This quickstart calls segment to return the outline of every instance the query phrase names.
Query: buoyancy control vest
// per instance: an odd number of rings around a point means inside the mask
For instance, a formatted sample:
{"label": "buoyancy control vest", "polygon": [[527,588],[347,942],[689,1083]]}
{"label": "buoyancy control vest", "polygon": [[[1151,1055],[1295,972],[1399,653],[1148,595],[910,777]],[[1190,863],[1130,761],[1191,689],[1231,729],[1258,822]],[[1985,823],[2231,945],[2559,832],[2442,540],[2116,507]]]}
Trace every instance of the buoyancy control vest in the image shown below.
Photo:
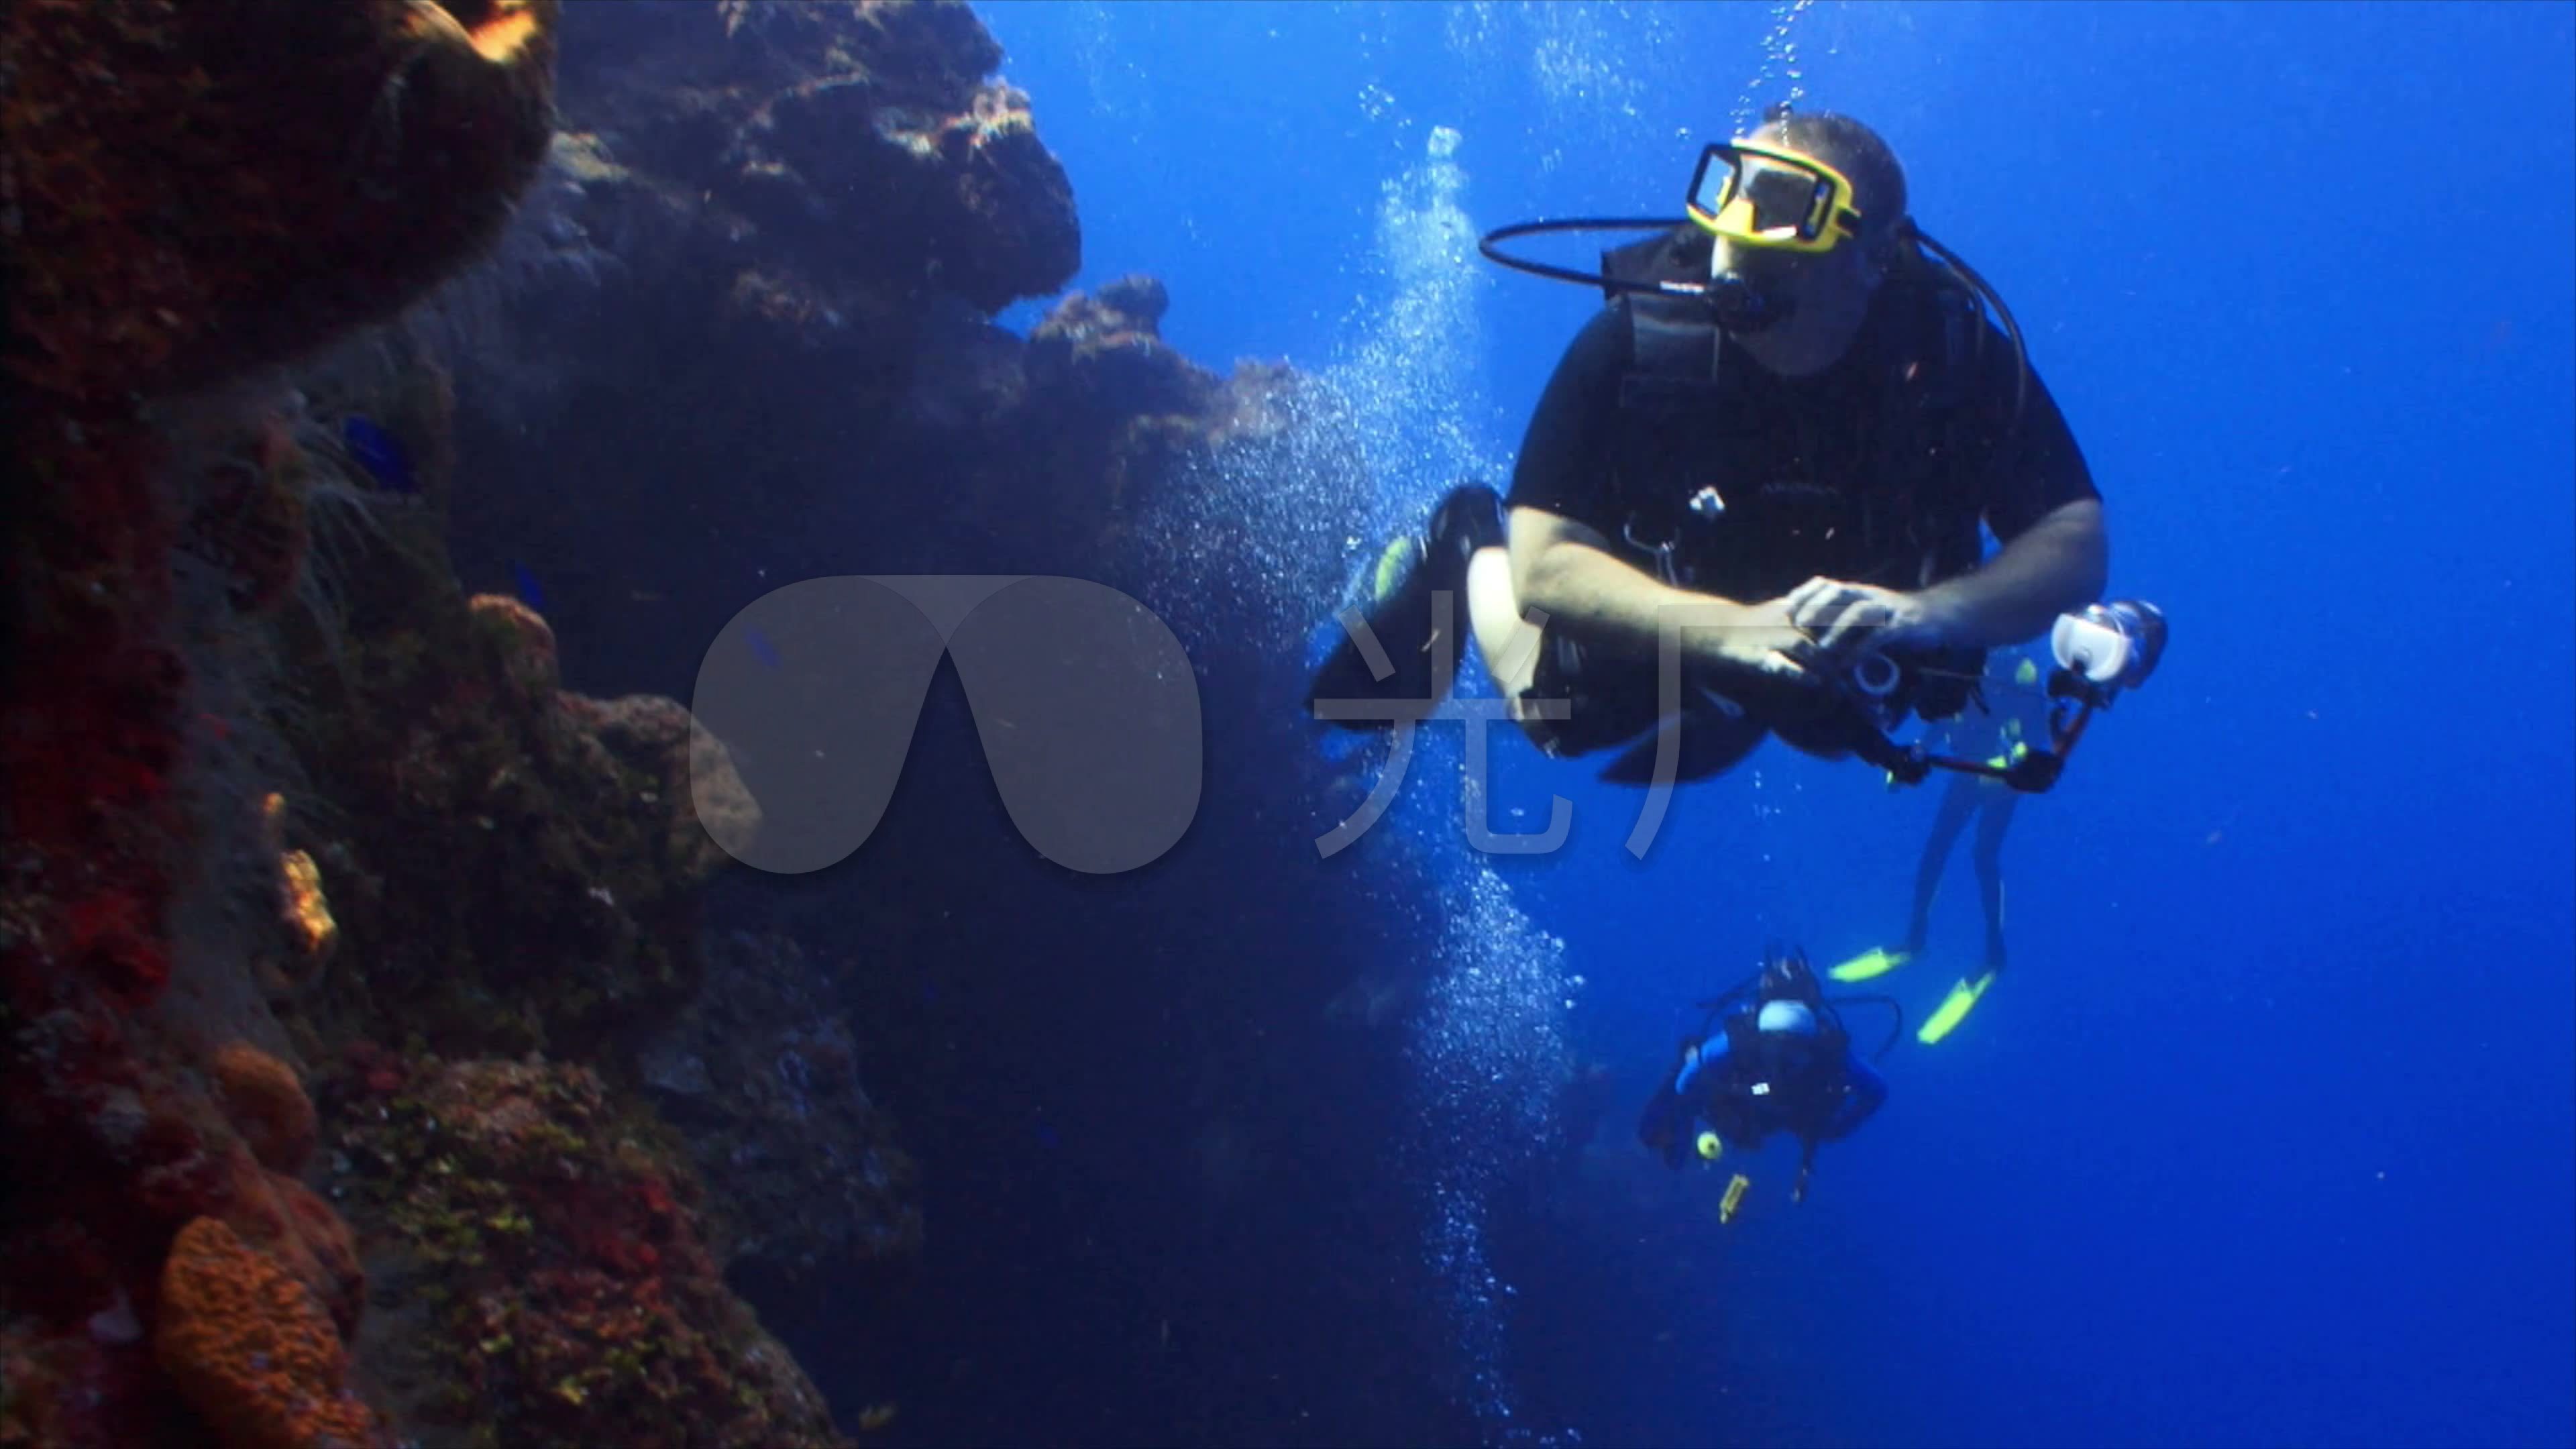
{"label": "buoyancy control vest", "polygon": [[[1611,531],[1669,582],[1742,599],[1773,598],[1818,575],[1910,591],[1968,571],[1982,559],[1983,469],[1995,448],[1973,429],[1989,331],[1977,295],[1945,267],[1909,248],[1881,287],[1851,353],[1819,377],[1788,384],[1763,370],[1719,328],[1697,297],[1612,293],[1611,305],[1624,313],[1628,362],[1620,380],[1611,473]],[[1638,280],[1705,278],[1711,238],[1686,225],[1603,254],[1604,274]]]}
{"label": "buoyancy control vest", "polygon": [[1771,1130],[1787,1130],[1803,1139],[1820,1134],[1840,1098],[1849,1035],[1832,1013],[1820,1011],[1814,1036],[1782,1039],[1760,1032],[1756,1022],[1758,1007],[1749,1006],[1721,1023],[1729,1046],[1724,1063],[1705,1088],[1702,1113],[1725,1139],[1756,1144]]}

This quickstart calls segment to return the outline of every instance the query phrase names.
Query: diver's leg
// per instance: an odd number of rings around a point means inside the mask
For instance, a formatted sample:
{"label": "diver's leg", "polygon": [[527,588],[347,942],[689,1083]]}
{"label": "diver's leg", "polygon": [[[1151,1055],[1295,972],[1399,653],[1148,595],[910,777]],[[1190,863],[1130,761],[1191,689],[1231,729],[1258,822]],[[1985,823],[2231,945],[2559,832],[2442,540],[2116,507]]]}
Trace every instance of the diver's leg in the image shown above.
{"label": "diver's leg", "polygon": [[1918,862],[1910,922],[1903,950],[1909,955],[1919,954],[1928,935],[1929,917],[1951,851],[1977,805],[1978,781],[1963,775],[1953,775],[1945,789],[1933,825]]}
{"label": "diver's leg", "polygon": [[1944,790],[1918,860],[1907,930],[1901,943],[1894,947],[1876,946],[1829,969],[1828,976],[1835,981],[1847,983],[1876,979],[1923,954],[1928,936],[1930,918],[1951,851],[1976,807],[1975,782],[1953,775]]}
{"label": "diver's leg", "polygon": [[2001,844],[2019,793],[1995,782],[1976,782],[1969,787],[1980,795],[1978,803],[1983,809],[1975,858],[1987,930],[1985,960],[1977,976],[1962,976],[1918,1032],[1918,1040],[1928,1045],[1941,1041],[1961,1023],[2004,967],[2003,912],[2003,885],[2000,867]]}
{"label": "diver's leg", "polygon": [[1978,834],[1974,849],[1974,863],[1979,882],[1986,932],[1985,968],[1989,972],[1999,971],[2005,966],[2005,911],[2001,856],[2002,842],[2019,799],[2019,792],[2000,786],[1985,786],[1989,796],[1980,815]]}
{"label": "diver's leg", "polygon": [[1516,701],[1534,682],[1542,630],[1522,616],[1513,584],[1507,546],[1480,547],[1470,559],[1466,576],[1466,607],[1471,630],[1483,662],[1505,700]]}
{"label": "diver's leg", "polygon": [[[1469,631],[1468,573],[1474,556],[1499,550],[1504,540],[1501,499],[1489,486],[1469,482],[1452,489],[1433,510],[1423,538],[1395,540],[1380,558],[1368,590],[1370,597],[1358,629],[1347,627],[1310,684],[1309,698],[1318,715],[1348,728],[1373,731],[1399,720],[1423,718],[1441,703],[1457,667],[1459,642]],[[1379,679],[1368,658],[1374,651],[1391,669]],[[1363,648],[1359,636],[1365,634],[1374,648]]]}
{"label": "diver's leg", "polygon": [[[1596,655],[1552,626],[1526,618],[1515,590],[1508,547],[1497,537],[1475,550],[1465,566],[1465,614],[1469,632],[1507,710],[1534,746],[1555,757],[1576,756],[1630,741],[1656,727],[1662,714],[1654,665]],[[1727,764],[1758,744],[1762,731],[1757,726],[1738,748],[1704,729],[1692,735],[1682,774],[1687,779],[1718,746],[1733,750]],[[1620,769],[1616,763],[1604,779],[1615,779]]]}

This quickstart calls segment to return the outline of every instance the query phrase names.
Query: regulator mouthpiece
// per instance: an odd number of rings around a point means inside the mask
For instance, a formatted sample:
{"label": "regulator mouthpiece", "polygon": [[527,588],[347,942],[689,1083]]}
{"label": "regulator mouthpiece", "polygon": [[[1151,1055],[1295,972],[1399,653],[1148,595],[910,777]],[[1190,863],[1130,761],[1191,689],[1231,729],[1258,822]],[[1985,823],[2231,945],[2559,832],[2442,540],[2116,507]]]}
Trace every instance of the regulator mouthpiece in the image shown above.
{"label": "regulator mouthpiece", "polygon": [[1706,296],[1718,326],[1726,332],[1740,336],[1760,333],[1787,321],[1792,304],[1764,290],[1737,272],[1715,273],[1710,279]]}

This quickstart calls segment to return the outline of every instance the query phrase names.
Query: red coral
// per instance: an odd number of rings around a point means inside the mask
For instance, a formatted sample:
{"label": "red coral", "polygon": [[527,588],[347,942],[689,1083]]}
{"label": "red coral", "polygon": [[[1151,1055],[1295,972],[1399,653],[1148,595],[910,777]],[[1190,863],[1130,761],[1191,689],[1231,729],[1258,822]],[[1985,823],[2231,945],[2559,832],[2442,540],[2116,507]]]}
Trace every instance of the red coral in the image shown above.
{"label": "red coral", "polygon": [[141,1343],[129,1307],[114,1312],[115,1323],[42,1336],[25,1332],[23,1323],[0,1327],[0,1384],[6,1384],[5,1410],[0,1410],[0,1444],[65,1449],[120,1449],[140,1445],[188,1445],[202,1442],[204,1433],[162,1380],[147,1343]]}
{"label": "red coral", "polygon": [[146,901],[142,888],[112,888],[72,902],[64,912],[66,957],[116,999],[135,1004],[151,1000],[168,980],[168,953],[153,918],[160,903]]}
{"label": "red coral", "polygon": [[323,1081],[327,1094],[332,1083],[339,1082],[339,1097],[344,1100],[351,1085],[371,1097],[388,1097],[403,1089],[408,1079],[408,1069],[401,1057],[364,1037],[351,1040],[342,1050],[342,1058],[347,1068],[346,1074],[325,1074]]}
{"label": "red coral", "polygon": [[90,1226],[65,1219],[0,1239],[0,1280],[12,1305],[55,1325],[74,1324],[93,1313],[113,1306],[114,1266],[104,1245]]}
{"label": "red coral", "polygon": [[732,1298],[702,1237],[692,1178],[613,1106],[596,1074],[578,1067],[488,1061],[414,1064],[406,1100],[352,1115],[347,1143],[362,1176],[353,1200],[383,1213],[366,1230],[401,1240],[439,1285],[447,1309],[419,1329],[423,1341],[447,1348],[470,1395],[456,1406],[469,1419],[456,1434],[536,1449],[597,1445],[610,1439],[748,1449],[839,1443],[811,1386]]}
{"label": "red coral", "polygon": [[152,479],[159,455],[130,413],[99,410],[31,431],[32,456],[23,460],[36,483],[4,559],[28,614],[19,638],[0,643],[16,655],[0,705],[0,817],[7,820],[22,933],[0,955],[0,982],[29,1016],[69,1003],[84,1009],[93,990],[128,1010],[155,998],[169,974],[164,925],[181,825],[168,783],[182,752],[177,720],[186,670],[164,640],[169,599],[164,512]]}
{"label": "red coral", "polygon": [[[129,1191],[144,1225],[157,1226],[162,1232],[225,1201],[231,1190],[232,1168],[227,1158],[238,1149],[227,1139],[213,1150],[180,1101],[165,1097],[150,1106],[128,1149],[101,1165],[112,1167],[122,1158],[135,1166]],[[111,1095],[93,1112],[92,1137],[113,1153],[118,1145],[121,1120],[131,1109]]]}
{"label": "red coral", "polygon": [[289,1224],[309,1270],[305,1278],[330,1311],[345,1337],[355,1334],[364,1306],[365,1276],[351,1229],[330,1204],[297,1179],[270,1174],[268,1183],[289,1214]]}

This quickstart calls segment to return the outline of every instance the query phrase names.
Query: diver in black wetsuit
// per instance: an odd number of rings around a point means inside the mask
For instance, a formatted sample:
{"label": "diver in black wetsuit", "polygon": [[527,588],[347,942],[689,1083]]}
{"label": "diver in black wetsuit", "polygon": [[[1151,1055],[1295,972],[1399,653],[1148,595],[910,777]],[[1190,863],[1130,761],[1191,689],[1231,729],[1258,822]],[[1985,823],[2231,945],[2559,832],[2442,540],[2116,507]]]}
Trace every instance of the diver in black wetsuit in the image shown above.
{"label": "diver in black wetsuit", "polygon": [[1710,1026],[1682,1045],[1677,1062],[1645,1110],[1639,1125],[1639,1140],[1675,1169],[1689,1160],[1685,1140],[1695,1120],[1707,1126],[1696,1138],[1698,1156],[1713,1162],[1727,1146],[1754,1150],[1773,1132],[1788,1132],[1803,1144],[1799,1195],[1819,1145],[1851,1136],[1886,1101],[1887,1082],[1858,1053],[1802,954],[1790,951],[1772,956],[1752,987],[1718,999]]}
{"label": "diver in black wetsuit", "polygon": [[[1568,345],[1530,421],[1507,499],[1478,483],[1452,490],[1433,512],[1424,540],[1400,540],[1382,561],[1366,626],[1392,669],[1381,679],[1356,639],[1346,640],[1313,681],[1318,714],[1366,729],[1429,713],[1449,675],[1427,660],[1471,635],[1527,734],[1551,755],[1573,756],[1634,742],[1604,774],[1634,784],[1656,778],[1660,730],[1675,730],[1679,780],[1728,770],[1771,734],[1825,758],[1870,751],[1870,732],[1855,729],[1848,683],[1862,678],[1878,713],[1943,718],[1960,707],[1984,650],[2030,639],[2102,592],[2108,561],[2101,501],[2066,423],[2019,348],[1988,321],[1975,275],[1911,224],[1902,170],[1877,134],[1845,116],[1788,114],[1780,107],[1749,137],[1705,149],[1682,225],[1606,256],[1598,279],[1511,260],[1525,271],[1598,282],[1617,294]],[[1335,700],[1387,702],[1366,720],[1326,712]],[[1667,692],[1659,654],[1669,648],[1681,679]],[[1981,526],[2002,543],[1986,558]]]}

